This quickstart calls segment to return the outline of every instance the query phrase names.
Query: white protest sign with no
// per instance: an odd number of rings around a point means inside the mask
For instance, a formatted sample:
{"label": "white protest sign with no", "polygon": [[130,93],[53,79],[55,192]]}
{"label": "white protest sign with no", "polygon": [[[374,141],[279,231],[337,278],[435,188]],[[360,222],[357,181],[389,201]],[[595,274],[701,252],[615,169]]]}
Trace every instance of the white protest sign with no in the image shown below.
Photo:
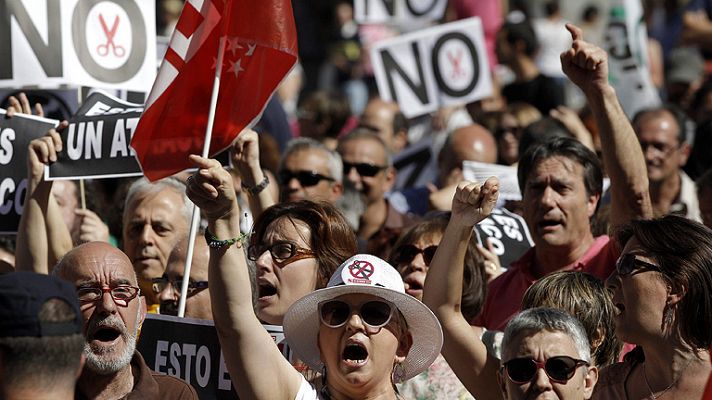
{"label": "white protest sign with no", "polygon": [[399,22],[408,21],[416,19],[429,20],[439,20],[443,17],[447,4],[447,0],[355,0],[354,5],[354,14],[356,22],[361,24],[378,23]]}
{"label": "white protest sign with no", "polygon": [[49,0],[45,1],[27,0],[5,0],[0,5],[0,87],[14,88],[32,86],[43,88],[55,88],[61,85],[85,86],[146,92],[150,91],[156,72],[155,0]]}
{"label": "white protest sign with no", "polygon": [[389,101],[396,101],[405,115],[409,118],[432,112],[444,106],[465,104],[492,95],[492,84],[486,54],[483,30],[479,16],[426,29],[376,43],[371,52],[375,75],[381,97]]}

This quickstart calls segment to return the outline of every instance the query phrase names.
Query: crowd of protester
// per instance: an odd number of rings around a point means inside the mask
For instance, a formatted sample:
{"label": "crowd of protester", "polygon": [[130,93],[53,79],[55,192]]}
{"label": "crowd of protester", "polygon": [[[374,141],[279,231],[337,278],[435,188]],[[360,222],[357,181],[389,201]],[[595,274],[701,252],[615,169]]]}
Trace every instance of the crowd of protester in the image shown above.
{"label": "crowd of protester", "polygon": [[[664,102],[627,116],[611,83],[600,11],[595,1],[585,8],[579,27],[565,21],[558,1],[449,0],[444,21],[481,16],[494,87],[491,97],[408,120],[397,104],[379,98],[367,50],[378,39],[396,36],[403,27],[355,24],[352,0],[292,1],[299,35],[300,65],[287,76],[256,125],[240,133],[230,148],[229,165],[191,154],[194,169],[155,182],[129,178],[88,181],[86,195],[74,181],[45,181],[44,170],[66,147],[58,133],[68,126],[66,121],[29,144],[25,203],[17,235],[0,241],[0,398],[199,398],[189,382],[152,371],[136,348],[146,313],[178,315],[183,283],[188,280],[184,316],[214,322],[234,389],[242,399],[514,399],[547,396],[565,399],[701,399],[712,370],[712,101],[712,4],[703,0],[664,6],[644,1],[651,79]],[[504,208],[522,217],[532,246],[508,263],[500,262],[504,249],[474,228]],[[421,186],[398,177],[399,156],[425,142],[433,155],[432,180]],[[493,176],[478,182],[466,180],[466,161],[510,167],[522,196],[503,199],[505,176]],[[181,1],[159,1],[158,32],[169,35],[178,17]],[[7,114],[44,114],[24,93],[7,99]],[[264,325],[282,326],[294,359],[287,360]],[[193,204],[202,211],[198,236],[188,237]],[[193,265],[187,278],[183,268],[190,254]]]}

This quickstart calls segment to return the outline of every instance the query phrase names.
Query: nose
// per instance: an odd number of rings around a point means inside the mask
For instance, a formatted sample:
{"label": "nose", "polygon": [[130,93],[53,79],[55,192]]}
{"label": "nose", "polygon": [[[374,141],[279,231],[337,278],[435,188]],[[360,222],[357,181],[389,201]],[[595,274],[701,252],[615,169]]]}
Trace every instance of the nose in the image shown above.
{"label": "nose", "polygon": [[160,291],[158,296],[161,301],[177,301],[179,298],[179,296],[172,284],[172,283],[168,282],[164,288]]}
{"label": "nose", "polygon": [[543,191],[541,195],[541,204],[544,206],[551,208],[555,207],[556,203],[556,192],[549,186],[547,186]]}
{"label": "nose", "polygon": [[347,170],[344,170],[343,172],[349,181],[355,184],[359,182],[361,179],[361,177],[356,170],[356,168],[352,166],[352,167]]}
{"label": "nose", "polygon": [[145,224],[142,230],[141,229],[140,238],[142,243],[147,244],[153,244],[155,241],[155,237],[154,232],[150,224]]}
{"label": "nose", "polygon": [[409,269],[412,271],[420,271],[427,272],[428,268],[428,267],[425,262],[424,257],[422,253],[418,253],[420,254],[416,254],[409,264]]}
{"label": "nose", "polygon": [[553,389],[552,384],[549,378],[546,374],[544,368],[538,368],[532,382],[537,392],[542,392],[549,391]]}
{"label": "nose", "polygon": [[347,322],[346,326],[349,331],[356,332],[361,331],[365,331],[365,326],[359,314],[355,312],[352,312]]}
{"label": "nose", "polygon": [[117,305],[116,305],[115,301],[108,290],[104,290],[102,294],[99,304],[99,311],[105,314],[112,314],[116,313],[117,309]]}
{"label": "nose", "polygon": [[268,249],[265,249],[257,258],[255,261],[256,268],[258,273],[264,273],[272,271],[273,263],[273,259],[272,261],[271,255]]}

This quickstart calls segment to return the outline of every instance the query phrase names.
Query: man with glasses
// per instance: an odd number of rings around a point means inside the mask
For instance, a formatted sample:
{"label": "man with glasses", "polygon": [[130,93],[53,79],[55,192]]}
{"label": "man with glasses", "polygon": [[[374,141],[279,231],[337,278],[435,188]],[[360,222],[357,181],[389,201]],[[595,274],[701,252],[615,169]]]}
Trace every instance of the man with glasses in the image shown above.
{"label": "man with glasses", "polygon": [[668,105],[639,112],[633,120],[633,125],[644,154],[650,186],[650,193],[654,214],[660,216],[671,213],[684,216],[701,223],[701,218],[698,199],[696,194],[694,181],[681,169],[686,163],[691,151],[691,147],[686,138],[685,116],[676,106]]}
{"label": "man with glasses", "polygon": [[322,200],[334,204],[341,196],[343,191],[342,178],[342,167],[339,155],[314,139],[304,138],[298,138],[290,141],[282,158],[277,176],[279,183],[281,201],[316,200]]}
{"label": "man with glasses", "polygon": [[[212,314],[208,283],[209,248],[205,239],[202,235],[197,235],[194,242],[194,249],[189,279],[187,297],[185,307],[185,317],[209,320],[213,319]],[[183,238],[174,248],[170,254],[165,272],[162,276],[152,280],[154,293],[158,296],[160,302],[159,313],[166,315],[178,315],[178,310],[188,245],[188,238]]]}
{"label": "man with glasses", "polygon": [[337,149],[343,161],[343,171],[345,183],[348,192],[357,192],[365,207],[360,217],[357,232],[360,250],[384,258],[388,255],[392,246],[404,227],[408,226],[415,222],[414,217],[398,212],[388,201],[386,196],[394,186],[396,179],[396,171],[392,164],[392,158],[385,142],[379,135],[364,128],[358,128],[342,138]]}
{"label": "man with glasses", "polygon": [[533,308],[522,312],[514,317],[507,326],[502,343],[502,360],[498,378],[503,397],[508,400],[536,398],[541,395],[566,400],[581,400],[591,398],[598,376],[597,368],[591,365],[590,347],[585,331],[580,322],[563,311],[546,308]]}
{"label": "man with glasses", "polygon": [[84,322],[85,348],[86,363],[77,383],[77,397],[82,398],[99,398],[116,399],[129,397],[148,398],[197,399],[197,394],[191,386],[182,380],[151,371],[135,348],[138,331],[146,313],[144,302],[131,261],[124,253],[107,243],[91,242],[77,247],[67,253],[53,270],[53,274],[72,283],[76,289]]}

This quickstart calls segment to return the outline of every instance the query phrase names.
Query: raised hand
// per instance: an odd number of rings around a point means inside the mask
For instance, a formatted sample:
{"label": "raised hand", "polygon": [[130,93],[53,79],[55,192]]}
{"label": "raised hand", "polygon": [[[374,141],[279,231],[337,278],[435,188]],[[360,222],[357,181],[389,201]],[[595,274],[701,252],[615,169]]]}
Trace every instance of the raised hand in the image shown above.
{"label": "raised hand", "polygon": [[587,95],[608,85],[608,62],[607,53],[601,48],[583,40],[582,31],[580,28],[572,24],[566,24],[566,28],[570,33],[572,37],[572,44],[571,48],[561,53],[562,70],[574,84],[575,84]]}
{"label": "raised hand", "polygon": [[199,170],[188,178],[186,192],[188,196],[203,212],[209,220],[216,220],[225,216],[231,213],[239,213],[239,208],[237,204],[232,178],[228,171],[223,168],[218,161],[201,157],[197,155],[191,155],[189,158],[192,164]]}
{"label": "raised hand", "polygon": [[61,152],[63,148],[63,144],[58,131],[65,129],[68,125],[68,121],[62,121],[57,128],[50,129],[45,136],[32,140],[28,148],[28,153],[27,162],[29,183],[35,185],[42,181],[45,166],[57,160],[57,153]]}
{"label": "raised hand", "polygon": [[[17,113],[29,114],[29,115],[33,114],[30,105],[29,101],[27,97],[24,92],[21,92],[17,98],[14,96],[10,96],[7,111],[6,117],[11,118]],[[42,117],[44,116],[43,110],[42,106],[38,103],[36,103],[34,109],[36,115]]]}
{"label": "raised hand", "polygon": [[254,131],[250,129],[246,129],[240,133],[232,144],[231,153],[231,160],[234,167],[238,169],[242,178],[247,186],[253,186],[257,184],[255,175],[259,173],[261,181],[261,170],[259,158],[259,143],[258,134]]}
{"label": "raised hand", "polygon": [[109,242],[109,231],[108,227],[95,212],[87,209],[76,209],[74,212],[81,220],[79,231],[74,241],[76,244],[94,241],[100,241]]}
{"label": "raised hand", "polygon": [[495,205],[499,194],[499,180],[495,177],[490,177],[482,184],[471,182],[461,182],[458,186],[453,197],[451,223],[454,221],[462,225],[472,226],[489,216]]}

